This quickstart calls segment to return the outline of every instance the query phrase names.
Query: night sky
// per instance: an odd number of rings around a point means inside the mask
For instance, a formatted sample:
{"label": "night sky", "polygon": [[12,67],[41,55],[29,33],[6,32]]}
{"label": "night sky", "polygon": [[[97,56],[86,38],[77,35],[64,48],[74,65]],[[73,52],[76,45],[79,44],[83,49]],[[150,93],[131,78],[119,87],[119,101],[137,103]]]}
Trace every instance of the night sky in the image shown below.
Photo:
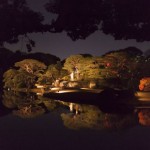
{"label": "night sky", "polygon": [[[67,36],[65,32],[56,34],[57,33],[42,33],[44,34],[38,33],[30,34],[30,37],[36,42],[36,46],[37,47],[33,48],[33,52],[38,52],[49,53],[57,56],[63,59],[73,54],[84,54],[86,53],[91,54],[94,56],[100,56],[105,53],[111,50],[115,50],[125,48],[130,46],[134,46],[142,50],[143,51],[149,50],[150,48],[150,42],[143,42],[139,43],[134,40],[115,40],[112,36],[103,34],[99,31],[91,35],[85,40],[81,40],[73,41]],[[45,23],[47,23],[55,16],[48,13],[47,13],[43,6],[48,0],[27,0],[28,3],[30,7],[36,11],[41,11],[45,18]],[[25,42],[21,43],[21,42],[17,44],[9,45],[7,43],[6,47],[12,50],[16,50],[27,51],[25,46]]]}

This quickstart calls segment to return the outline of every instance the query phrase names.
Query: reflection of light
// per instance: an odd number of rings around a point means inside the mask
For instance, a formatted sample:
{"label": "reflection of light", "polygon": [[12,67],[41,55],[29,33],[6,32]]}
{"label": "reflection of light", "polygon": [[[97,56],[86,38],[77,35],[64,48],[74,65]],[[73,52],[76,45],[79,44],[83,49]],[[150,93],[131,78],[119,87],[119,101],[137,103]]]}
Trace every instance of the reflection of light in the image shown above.
{"label": "reflection of light", "polygon": [[90,91],[95,93],[99,93],[103,91],[105,89],[97,89],[85,88],[80,88],[81,90]]}
{"label": "reflection of light", "polygon": [[57,91],[57,93],[66,93],[73,92],[77,92],[77,90],[59,90],[61,91]]}
{"label": "reflection of light", "polygon": [[138,92],[134,95],[139,99],[137,100],[144,101],[150,101],[150,92]]}
{"label": "reflection of light", "polygon": [[36,93],[37,95],[41,95],[42,97],[43,93]]}
{"label": "reflection of light", "polygon": [[37,86],[37,88],[44,88],[44,86]]}
{"label": "reflection of light", "polygon": [[36,87],[39,88],[44,88],[44,86],[39,84],[35,84]]}
{"label": "reflection of light", "polygon": [[60,88],[56,87],[55,88],[51,88],[51,90],[60,90]]}

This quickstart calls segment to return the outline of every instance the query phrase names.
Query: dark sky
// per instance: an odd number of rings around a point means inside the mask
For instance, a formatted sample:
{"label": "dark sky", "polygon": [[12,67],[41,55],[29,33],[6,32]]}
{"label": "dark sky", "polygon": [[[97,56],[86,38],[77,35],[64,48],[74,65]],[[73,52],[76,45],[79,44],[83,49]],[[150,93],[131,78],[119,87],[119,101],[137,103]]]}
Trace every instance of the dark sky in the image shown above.
{"label": "dark sky", "polygon": [[[33,50],[33,52],[39,52],[49,53],[57,56],[63,59],[73,54],[83,54],[88,53],[93,55],[94,56],[99,56],[111,50],[115,50],[128,47],[130,46],[134,46],[144,51],[150,49],[150,42],[146,42],[138,43],[134,40],[116,40],[111,36],[103,34],[98,31],[91,35],[85,40],[81,40],[73,41],[67,36],[65,32],[56,34],[57,33],[48,33],[40,34],[42,33],[32,34],[30,35],[36,43],[36,47]],[[48,0],[27,0],[27,1],[32,8],[36,11],[40,11],[44,15],[46,20],[45,21],[47,24],[52,18],[54,16],[46,12],[43,6]],[[7,48],[14,50],[22,49],[20,50],[25,51],[26,51],[25,42],[23,42],[23,45],[20,43],[13,45],[7,45]]]}

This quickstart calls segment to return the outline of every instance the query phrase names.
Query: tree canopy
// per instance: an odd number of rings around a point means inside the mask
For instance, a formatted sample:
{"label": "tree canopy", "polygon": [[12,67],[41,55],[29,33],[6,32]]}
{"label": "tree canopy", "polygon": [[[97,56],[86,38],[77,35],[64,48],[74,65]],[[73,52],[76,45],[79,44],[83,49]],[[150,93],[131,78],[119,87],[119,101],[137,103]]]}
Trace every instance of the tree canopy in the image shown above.
{"label": "tree canopy", "polygon": [[46,9],[50,12],[58,15],[57,19],[53,23],[53,30],[57,32],[66,31],[69,36],[74,40],[79,39],[84,39],[92,33],[100,29],[104,34],[109,34],[115,37],[115,39],[135,39],[138,41],[150,41],[150,11],[149,7],[150,5],[150,1],[146,0],[122,0],[124,1],[116,0],[71,0],[73,1],[67,0],[49,0],[49,3],[45,4]]}
{"label": "tree canopy", "polygon": [[25,71],[31,74],[37,75],[39,73],[45,69],[46,69],[46,65],[43,63],[34,59],[25,59],[19,62],[17,62],[16,61],[15,66],[20,68],[20,69]]}
{"label": "tree canopy", "polygon": [[[38,32],[42,30],[42,22],[44,18],[43,17],[40,13],[35,12],[28,7],[25,0],[0,0],[0,38],[0,42],[1,46],[4,42],[13,43],[18,42],[18,37],[19,35],[23,35],[27,37],[27,33]],[[29,47],[29,44],[32,44],[32,46],[34,46],[34,42],[33,41],[29,39],[29,43],[27,46]]]}
{"label": "tree canopy", "polygon": [[4,42],[13,43],[18,42],[19,35],[22,35],[28,39],[28,41],[26,45],[29,51],[31,51],[31,47],[35,45],[34,41],[28,38],[28,33],[39,32],[45,32],[47,31],[55,33],[59,33],[65,31],[69,37],[73,40],[84,39],[94,32],[99,30],[106,34],[112,35],[116,39],[135,39],[140,42],[145,41],[150,41],[150,11],[149,7],[150,5],[150,1],[146,0],[126,0],[122,1],[118,0],[60,0],[50,0],[45,6],[46,10],[51,13],[56,14],[56,18],[48,25],[41,24],[44,19],[41,13],[32,11],[27,5],[26,0],[0,0],[0,42],[1,46]]}

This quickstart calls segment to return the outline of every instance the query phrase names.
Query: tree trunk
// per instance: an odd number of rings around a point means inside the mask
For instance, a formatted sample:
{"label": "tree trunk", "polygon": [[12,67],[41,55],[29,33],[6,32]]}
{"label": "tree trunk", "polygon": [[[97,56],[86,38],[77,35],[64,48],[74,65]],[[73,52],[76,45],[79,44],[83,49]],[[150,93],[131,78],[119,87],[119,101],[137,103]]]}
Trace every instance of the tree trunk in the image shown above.
{"label": "tree trunk", "polygon": [[74,73],[73,71],[70,75],[71,82],[72,81],[74,81]]}

